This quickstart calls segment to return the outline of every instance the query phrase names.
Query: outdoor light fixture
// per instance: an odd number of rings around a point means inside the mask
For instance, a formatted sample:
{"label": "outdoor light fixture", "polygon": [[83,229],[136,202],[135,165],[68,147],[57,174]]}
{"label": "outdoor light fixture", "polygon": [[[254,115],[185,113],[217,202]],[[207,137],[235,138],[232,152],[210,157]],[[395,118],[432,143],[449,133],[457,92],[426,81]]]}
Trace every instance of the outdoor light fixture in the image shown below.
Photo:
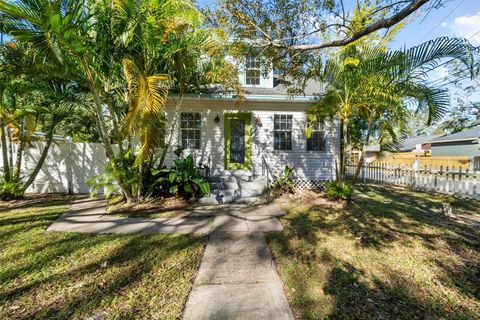
{"label": "outdoor light fixture", "polygon": [[220,121],[220,120],[218,113],[214,119],[215,123],[219,123]]}
{"label": "outdoor light fixture", "polygon": [[259,116],[258,114],[255,119],[255,121],[256,125],[261,126],[262,126],[262,122],[260,117]]}

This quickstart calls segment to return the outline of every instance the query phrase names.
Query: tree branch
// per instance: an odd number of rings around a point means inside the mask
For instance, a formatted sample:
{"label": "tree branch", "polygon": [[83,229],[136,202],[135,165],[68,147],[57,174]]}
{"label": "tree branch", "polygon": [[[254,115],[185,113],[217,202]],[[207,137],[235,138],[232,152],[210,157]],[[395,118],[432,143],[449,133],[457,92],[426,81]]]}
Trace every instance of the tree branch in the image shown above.
{"label": "tree branch", "polygon": [[299,45],[294,45],[290,46],[268,39],[265,44],[267,46],[271,46],[282,49],[286,49],[292,51],[303,51],[316,50],[331,47],[345,46],[365,36],[382,29],[389,28],[401,21],[431,0],[413,0],[410,5],[409,5],[397,13],[387,18],[369,25],[365,27],[361,30],[354,33],[349,37],[343,39],[330,41],[322,43]]}

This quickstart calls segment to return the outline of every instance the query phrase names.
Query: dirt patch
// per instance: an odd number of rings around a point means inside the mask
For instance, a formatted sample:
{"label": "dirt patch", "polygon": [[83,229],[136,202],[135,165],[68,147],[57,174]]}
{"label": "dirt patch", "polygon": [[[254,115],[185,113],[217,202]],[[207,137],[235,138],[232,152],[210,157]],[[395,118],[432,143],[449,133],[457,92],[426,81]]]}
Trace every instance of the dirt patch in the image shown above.
{"label": "dirt patch", "polygon": [[342,209],[347,206],[347,202],[343,200],[336,200],[336,201],[328,199],[325,193],[320,191],[317,191],[309,189],[299,190],[293,194],[284,194],[275,200],[276,204],[281,206],[283,205],[287,205],[293,201],[298,201],[305,205],[316,206],[321,206],[326,208],[337,209]]}
{"label": "dirt patch", "polygon": [[166,217],[182,217],[191,213],[196,202],[196,199],[187,200],[181,197],[175,196],[176,197],[161,198],[139,203],[133,203],[119,202],[109,205],[107,212],[111,214],[132,217],[143,217],[147,218]]}

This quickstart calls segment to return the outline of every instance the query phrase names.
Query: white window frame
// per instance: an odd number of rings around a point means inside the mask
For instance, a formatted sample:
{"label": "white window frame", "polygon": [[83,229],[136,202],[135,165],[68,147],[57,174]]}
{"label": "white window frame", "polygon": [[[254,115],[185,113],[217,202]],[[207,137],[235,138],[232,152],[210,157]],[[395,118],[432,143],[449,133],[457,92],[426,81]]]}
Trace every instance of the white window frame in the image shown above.
{"label": "white window frame", "polygon": [[[273,149],[276,151],[293,151],[293,114],[274,114],[273,129]],[[288,146],[287,141],[284,143],[285,147],[284,149],[282,146],[281,140],[279,143],[279,147],[276,146],[275,139],[276,133],[289,133],[290,139],[289,144],[290,148],[286,148]],[[276,119],[279,119],[278,128],[276,128]],[[290,128],[288,130],[288,124],[290,124]]]}
{"label": "white window frame", "polygon": [[[245,61],[245,85],[248,86],[260,86],[261,84],[261,77],[262,79],[261,70],[261,62],[259,57],[251,56],[246,56]],[[249,71],[254,72],[258,72],[258,77],[257,76],[251,77],[253,76],[248,76]],[[252,83],[252,79],[256,79],[258,78],[258,84],[255,80],[254,82],[256,83]]]}
{"label": "white window frame", "polygon": [[[202,116],[200,112],[187,111],[189,112],[181,112],[179,122],[180,120],[180,144],[183,149],[192,150],[197,150],[201,149],[201,144]],[[193,114],[192,120],[187,119],[183,119],[183,115]],[[193,132],[194,136],[193,138],[189,138],[189,132]],[[184,136],[185,134],[186,144],[184,144]],[[196,125],[197,120],[198,120],[198,127]],[[193,146],[191,143],[193,140]],[[198,119],[196,117],[198,114]],[[198,138],[195,136],[198,135]],[[198,146],[197,143],[197,139],[198,141]]]}

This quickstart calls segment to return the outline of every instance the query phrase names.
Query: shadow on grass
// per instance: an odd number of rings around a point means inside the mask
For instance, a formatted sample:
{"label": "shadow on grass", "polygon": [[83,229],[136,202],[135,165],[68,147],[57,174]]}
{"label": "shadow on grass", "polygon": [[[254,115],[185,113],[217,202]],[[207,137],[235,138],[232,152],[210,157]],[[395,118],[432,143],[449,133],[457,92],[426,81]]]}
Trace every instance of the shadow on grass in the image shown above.
{"label": "shadow on grass", "polygon": [[[200,247],[206,243],[204,237],[181,235],[95,235],[72,233],[45,232],[46,228],[67,208],[68,201],[56,202],[52,205],[44,204],[29,208],[29,212],[19,208],[16,213],[0,213],[0,235],[3,246],[0,250],[0,307],[0,318],[10,319],[58,319],[85,318],[99,312],[107,312],[111,316],[123,319],[134,318],[150,318],[149,311],[150,297],[160,298],[153,308],[162,315],[162,307],[168,306],[167,315],[173,317],[180,311],[193,271],[187,271],[199,265],[201,257]],[[162,298],[163,291],[170,291]]]}
{"label": "shadow on grass", "polygon": [[[441,213],[442,204],[438,196],[391,187],[360,185],[357,190],[355,198],[347,209],[334,209],[324,206],[301,204],[294,204],[289,208],[290,213],[282,219],[286,229],[282,232],[269,234],[269,242],[277,256],[286,261],[295,261],[285,263],[284,276],[294,278],[290,281],[296,290],[292,295],[295,303],[299,304],[304,313],[302,318],[317,318],[316,314],[310,314],[320,302],[315,299],[315,294],[308,293],[308,281],[315,281],[320,274],[313,272],[309,274],[295,274],[304,272],[309,273],[311,268],[317,268],[320,260],[322,268],[326,267],[331,268],[329,275],[322,274],[325,283],[324,292],[334,297],[335,308],[327,317],[332,318],[376,318],[380,319],[440,317],[444,315],[435,302],[428,302],[428,298],[422,296],[422,302],[409,293],[408,287],[419,285],[410,281],[409,277],[399,272],[389,275],[390,282],[386,284],[376,278],[372,287],[361,282],[362,271],[347,263],[334,259],[327,254],[319,257],[319,249],[331,237],[350,242],[359,249],[356,253],[364,251],[375,253],[374,256],[388,255],[402,247],[404,252],[419,245],[424,247],[428,255],[428,263],[435,265],[441,270],[435,279],[444,286],[457,291],[475,301],[480,302],[480,261],[478,253],[480,249],[480,229],[461,223],[454,218]],[[466,200],[453,203],[455,211],[471,215],[480,213],[480,202]],[[463,307],[463,311],[451,310],[447,313],[454,318],[477,318],[479,314],[471,313]],[[342,253],[337,251],[337,259],[342,259]],[[441,293],[437,292],[437,299],[441,299]],[[422,264],[425,257],[418,257]],[[370,270],[374,275],[377,270]],[[370,262],[363,261],[368,266]]]}

